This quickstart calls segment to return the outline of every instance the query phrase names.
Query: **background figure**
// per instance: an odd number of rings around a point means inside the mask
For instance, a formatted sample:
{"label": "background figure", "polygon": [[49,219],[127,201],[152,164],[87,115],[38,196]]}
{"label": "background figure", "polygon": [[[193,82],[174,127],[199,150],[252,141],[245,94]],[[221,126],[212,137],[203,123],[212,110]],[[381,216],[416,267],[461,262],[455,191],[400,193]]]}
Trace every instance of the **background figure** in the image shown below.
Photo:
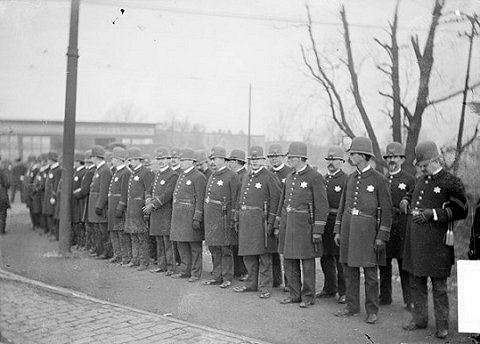
{"label": "background figure", "polygon": [[8,175],[4,161],[2,161],[0,156],[0,234],[6,234],[6,227],[7,211],[10,207],[10,203],[8,195],[8,190],[10,186]]}
{"label": "background figure", "polygon": [[12,168],[12,172],[11,193],[11,203],[14,203],[17,191],[21,192],[20,193],[21,201],[23,204],[25,201],[23,183],[25,174],[27,170],[27,166],[22,162],[21,158],[15,159],[15,163]]}

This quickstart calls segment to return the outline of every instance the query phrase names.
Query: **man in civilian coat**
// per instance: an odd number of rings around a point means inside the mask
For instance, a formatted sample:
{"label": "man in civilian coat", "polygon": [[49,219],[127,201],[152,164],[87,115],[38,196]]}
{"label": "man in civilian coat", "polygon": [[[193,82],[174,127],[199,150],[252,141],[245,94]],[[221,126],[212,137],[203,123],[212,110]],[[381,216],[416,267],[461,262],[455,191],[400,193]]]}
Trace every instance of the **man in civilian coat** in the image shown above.
{"label": "man in civilian coat", "polygon": [[[292,172],[293,169],[285,164],[285,152],[284,154],[281,144],[275,143],[270,145],[267,156],[269,160],[271,166],[270,170],[277,178],[281,184],[281,188],[285,182],[287,175]],[[273,282],[273,288],[279,287],[282,283],[282,273],[281,260],[280,256],[283,252],[284,233],[279,233],[278,236],[279,246],[278,244],[279,249],[278,253],[274,253],[272,256]],[[286,274],[284,274],[284,283],[285,291],[288,292],[288,286]]]}
{"label": "man in civilian coat", "polygon": [[33,200],[34,192],[34,185],[35,179],[40,167],[36,157],[34,155],[30,155],[27,160],[28,168],[25,174],[24,183],[25,195],[25,199],[26,205],[29,210],[29,212],[32,224],[32,229],[34,230],[39,227],[39,219],[38,214],[34,210]]}
{"label": "man in civilian coat", "polygon": [[207,181],[210,176],[213,173],[211,168],[210,167],[208,159],[206,154],[204,150],[197,150],[196,152],[195,150],[196,165],[197,169],[205,175]]}
{"label": "man in civilian coat", "polygon": [[112,176],[111,170],[106,164],[104,159],[105,155],[105,151],[103,147],[99,146],[93,146],[91,154],[91,158],[96,168],[90,186],[88,205],[88,221],[93,224],[93,232],[95,240],[95,255],[100,259],[107,259],[109,254],[107,251],[108,231],[107,205],[108,203],[108,190]]}
{"label": "man in civilian coat", "polygon": [[191,282],[195,282],[200,279],[202,271],[202,242],[204,238],[203,222],[204,206],[205,184],[206,186],[205,176],[197,170],[195,163],[194,150],[186,148],[181,151],[180,158],[181,169],[182,171],[177,180],[173,195],[173,200],[171,230],[171,235],[170,240],[177,242],[181,260],[180,272],[171,276],[173,278],[187,278]]}
{"label": "man in civilian coat", "polygon": [[62,172],[58,160],[58,154],[52,151],[48,153],[48,158],[49,170],[45,182],[44,195],[42,213],[46,219],[47,226],[52,238],[59,239],[58,224],[54,217],[55,213],[55,209],[57,204],[57,189],[61,176]]}
{"label": "man in civilian coat", "polygon": [[234,292],[247,292],[260,290],[260,298],[265,299],[270,297],[273,282],[272,267],[272,254],[277,252],[277,244],[273,234],[273,227],[280,196],[280,181],[263,165],[265,158],[263,154],[263,148],[259,146],[251,146],[249,157],[251,172],[243,178],[241,188],[236,207],[236,214],[238,218],[239,255],[243,257],[248,273],[245,286],[235,287]]}
{"label": "man in civilian coat", "polygon": [[284,183],[277,213],[280,217],[280,230],[286,234],[281,250],[284,255],[284,262],[290,296],[279,301],[283,304],[299,303],[302,309],[314,304],[315,292],[315,257],[322,256],[322,237],[329,211],[324,178],[307,164],[307,145],[302,142],[294,142],[289,145],[288,156],[289,165],[293,167],[294,172],[288,174]]}
{"label": "man in civilian coat", "polygon": [[387,145],[384,157],[388,164],[388,171],[386,177],[390,185],[393,209],[392,216],[392,225],[389,240],[386,247],[386,266],[379,266],[380,274],[380,286],[379,305],[387,305],[392,303],[392,259],[396,258],[399,271],[402,290],[403,300],[406,308],[410,310],[412,305],[409,283],[409,273],[402,268],[402,262],[405,233],[407,222],[407,215],[401,213],[399,208],[400,202],[406,194],[412,192],[415,184],[415,177],[402,169],[401,167],[405,159],[404,147],[399,142],[393,142]]}
{"label": "man in civilian coat", "polygon": [[113,263],[123,263],[128,264],[131,259],[131,248],[130,237],[124,238],[125,217],[125,213],[127,202],[128,184],[131,172],[125,165],[125,161],[127,158],[127,151],[121,147],[113,147],[111,162],[113,166],[114,173],[110,182],[108,196],[108,229],[113,251],[113,256],[110,261]]}
{"label": "man in civilian coat", "polygon": [[[246,162],[246,155],[245,151],[238,149],[233,149],[228,157],[228,167],[238,175],[240,183],[242,183],[243,178],[248,172],[245,166]],[[238,246],[233,246],[234,264],[234,277],[238,277],[240,281],[245,281],[247,277],[247,269],[244,263],[243,257],[238,255]]]}
{"label": "man in civilian coat", "polygon": [[84,239],[82,238],[84,231],[83,212],[84,200],[79,200],[74,196],[75,190],[80,189],[81,187],[82,180],[86,172],[85,163],[85,153],[75,152],[74,157],[74,170],[72,186],[73,197],[71,199],[71,210],[72,232],[72,244],[79,248],[82,244]]}
{"label": "man in civilian coat", "polygon": [[468,214],[468,209],[464,186],[461,180],[444,169],[441,164],[438,149],[435,143],[431,141],[419,142],[415,149],[416,164],[424,175],[417,179],[413,192],[407,194],[401,202],[400,207],[402,211],[409,214],[408,218],[403,257],[403,268],[410,273],[409,279],[414,306],[412,312],[412,320],[402,326],[407,330],[414,330],[428,327],[428,292],[427,281],[429,276],[432,284],[434,310],[436,326],[436,337],[443,339],[448,336],[449,314],[449,305],[447,285],[447,280],[451,272],[451,267],[454,263],[453,238],[447,232],[450,228],[453,232],[454,221],[466,218]]}
{"label": "man in civilian coat", "polygon": [[328,163],[327,167],[328,171],[324,177],[325,179],[328,201],[330,209],[323,237],[323,254],[320,260],[324,277],[324,283],[322,291],[315,296],[318,298],[325,298],[334,297],[338,293],[338,302],[342,304],[346,303],[345,290],[345,279],[342,265],[339,260],[339,249],[334,240],[334,234],[333,232],[341,196],[348,175],[340,168],[345,161],[345,151],[339,146],[330,146],[325,159]]}
{"label": "man in civilian coat", "polygon": [[125,233],[130,234],[132,249],[132,260],[128,266],[132,267],[137,266],[137,271],[143,271],[147,269],[150,263],[149,244],[149,230],[143,213],[143,209],[145,205],[147,191],[150,187],[153,181],[154,177],[153,173],[143,165],[143,158],[140,148],[133,147],[128,149],[128,158],[132,171],[128,183],[128,191],[126,212],[125,225]]}
{"label": "man in civilian coat", "polygon": [[150,236],[154,237],[156,241],[157,257],[157,267],[150,271],[155,273],[164,271],[166,276],[171,276],[174,271],[173,246],[170,240],[170,236],[172,212],[172,205],[173,193],[179,174],[172,170],[170,166],[170,156],[167,148],[162,147],[156,150],[156,158],[159,170],[156,174],[152,185],[147,192],[146,200],[146,204],[143,210],[144,214],[150,215]]}
{"label": "man in civilian coat", "polygon": [[373,155],[372,142],[368,137],[356,137],[352,141],[349,151],[349,163],[357,170],[348,176],[339,205],[334,231],[335,235],[334,240],[340,248],[340,262],[344,264],[344,271],[346,283],[346,307],[334,315],[341,317],[357,316],[360,311],[359,295],[360,291],[360,268],[363,268],[365,279],[365,306],[367,314],[366,322],[370,324],[376,323],[378,319],[378,278],[377,265],[385,264],[385,242],[389,240],[392,214],[392,206],[389,186],[385,177],[370,166],[369,161]]}
{"label": "man in civilian coat", "polygon": [[10,185],[7,168],[3,165],[1,159],[0,155],[0,234],[6,234],[6,229],[7,211],[10,207],[10,204],[8,192]]}
{"label": "man in civilian coat", "polygon": [[233,276],[233,246],[238,245],[238,237],[233,225],[234,217],[234,205],[237,199],[240,186],[238,175],[234,172],[227,168],[226,155],[225,147],[217,146],[212,149],[209,158],[213,161],[214,171],[207,183],[205,198],[204,214],[205,228],[205,243],[208,247],[213,257],[214,266],[212,279],[204,282],[204,284],[220,284],[220,288],[227,288],[232,284]]}

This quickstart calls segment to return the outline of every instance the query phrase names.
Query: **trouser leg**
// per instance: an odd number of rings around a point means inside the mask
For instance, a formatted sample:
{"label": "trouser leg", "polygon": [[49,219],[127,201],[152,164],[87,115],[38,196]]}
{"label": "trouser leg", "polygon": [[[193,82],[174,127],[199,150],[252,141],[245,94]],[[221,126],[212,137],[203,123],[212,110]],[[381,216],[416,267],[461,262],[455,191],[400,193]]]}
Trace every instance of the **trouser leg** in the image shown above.
{"label": "trouser leg", "polygon": [[337,287],[339,296],[344,296],[346,291],[345,278],[344,274],[343,265],[339,260],[339,256],[335,256],[335,262],[337,270]]}
{"label": "trouser leg", "polygon": [[[261,292],[270,292],[273,286],[274,277],[273,277],[272,254],[266,253],[258,256],[259,265],[258,269],[259,279],[259,288]],[[281,280],[281,273],[280,278]]]}
{"label": "trouser leg", "polygon": [[401,259],[397,259],[398,267],[399,267],[399,271],[401,283],[403,300],[406,306],[410,305],[412,301],[411,298],[410,291],[409,274],[408,272],[402,269],[403,260]]}
{"label": "trouser leg", "polygon": [[290,297],[291,298],[296,301],[301,300],[301,279],[300,260],[296,259],[284,259],[285,270],[289,285],[288,284],[289,289]]}
{"label": "trouser leg", "polygon": [[7,208],[5,207],[1,207],[0,210],[0,234],[5,234],[6,232],[6,226],[7,212]]}
{"label": "trouser leg", "polygon": [[126,233],[122,230],[120,233],[120,241],[122,253],[122,263],[124,264],[128,264],[132,259],[132,240],[130,236],[130,234]]}
{"label": "trouser leg", "polygon": [[346,307],[350,312],[355,313],[360,313],[360,306],[359,302],[360,298],[360,290],[359,292],[360,284],[360,271],[358,267],[349,267],[347,264],[343,264],[344,270],[346,286]]}
{"label": "trouser leg", "polygon": [[324,283],[323,287],[322,292],[328,294],[333,294],[337,292],[337,279],[336,264],[335,257],[331,255],[323,255],[320,259],[322,269],[324,276]]}
{"label": "trouser leg", "polygon": [[172,243],[169,235],[163,235],[165,236],[161,236],[162,240],[162,242],[161,246],[163,247],[166,263],[166,270],[169,271],[173,271],[173,266],[174,262],[173,257]]}
{"label": "trouser leg", "polygon": [[158,259],[158,252],[156,236],[150,236],[149,234],[149,241],[148,239],[149,246],[150,258],[155,261],[159,260]]}
{"label": "trouser leg", "polygon": [[222,255],[221,261],[222,267],[222,277],[224,281],[232,281],[234,272],[233,270],[234,266],[234,262],[232,246],[223,246],[221,247]]}
{"label": "trouser leg", "polygon": [[203,251],[202,242],[200,241],[198,242],[191,242],[189,243],[191,255],[191,275],[194,277],[200,278],[202,273],[203,267]]}
{"label": "trouser leg", "polygon": [[149,233],[145,232],[143,233],[138,233],[139,245],[139,261],[140,265],[144,266],[148,266],[150,263],[149,242],[150,238]]}
{"label": "trouser leg", "polygon": [[368,315],[373,314],[378,314],[378,298],[379,288],[377,266],[373,267],[363,268],[365,278],[364,282],[365,288],[365,308]]}
{"label": "trouser leg", "polygon": [[273,288],[279,287],[282,283],[282,272],[280,255],[277,253],[272,253],[271,256],[272,264],[271,262],[272,268]]}
{"label": "trouser leg", "polygon": [[138,233],[132,233],[130,234],[132,245],[132,263],[135,265],[139,265],[140,261],[140,254],[139,250],[140,244],[139,240]]}
{"label": "trouser leg", "polygon": [[243,256],[244,263],[247,269],[248,275],[246,281],[245,280],[247,289],[256,290],[258,289],[258,284],[259,262],[259,256],[255,255],[245,255],[247,256]]}
{"label": "trouser leg", "polygon": [[314,303],[315,293],[315,278],[316,274],[315,267],[315,257],[310,259],[302,259],[301,261],[303,269],[303,276],[301,296],[302,301]]}
{"label": "trouser leg", "polygon": [[113,251],[112,244],[110,240],[110,238],[108,230],[108,224],[106,223],[100,223],[99,227],[100,229],[102,245],[103,245],[103,253],[105,256],[110,257],[113,255]]}
{"label": "trouser leg", "polygon": [[121,256],[120,240],[119,233],[118,231],[111,231],[109,232],[110,236],[110,240],[112,244],[113,254],[114,257],[117,258],[121,258],[122,254]]}
{"label": "trouser leg", "polygon": [[180,268],[182,273],[190,277],[191,276],[192,262],[192,255],[189,242],[177,242],[177,246],[181,259],[182,262]]}
{"label": "trouser leg", "polygon": [[409,279],[410,279],[411,293],[414,305],[414,308],[412,312],[413,320],[418,326],[427,326],[428,322],[428,296],[427,281],[427,277],[421,277],[410,274]]}
{"label": "trouser leg", "polygon": [[379,299],[381,304],[388,304],[392,303],[392,281],[391,283],[392,276],[392,258],[386,258],[386,266],[379,266],[380,272],[380,295]]}
{"label": "trouser leg", "polygon": [[209,246],[209,249],[211,253],[213,262],[213,267],[212,278],[220,282],[222,281],[222,251],[220,246]]}
{"label": "trouser leg", "polygon": [[162,236],[154,236],[156,243],[156,256],[157,264],[158,268],[166,271],[166,254],[164,245],[163,238]]}
{"label": "trouser leg", "polygon": [[288,278],[286,272],[285,263],[285,259],[284,261],[283,255],[280,255],[281,260],[283,260],[283,271],[284,285],[286,289],[288,286]]}
{"label": "trouser leg", "polygon": [[436,326],[437,331],[444,330],[448,330],[449,316],[449,302],[447,288],[447,278],[431,278],[432,284],[433,298],[434,310]]}
{"label": "trouser leg", "polygon": [[234,277],[238,277],[242,276],[246,274],[246,268],[243,261],[243,257],[238,255],[238,245],[234,245],[236,246],[232,246],[234,263]]}

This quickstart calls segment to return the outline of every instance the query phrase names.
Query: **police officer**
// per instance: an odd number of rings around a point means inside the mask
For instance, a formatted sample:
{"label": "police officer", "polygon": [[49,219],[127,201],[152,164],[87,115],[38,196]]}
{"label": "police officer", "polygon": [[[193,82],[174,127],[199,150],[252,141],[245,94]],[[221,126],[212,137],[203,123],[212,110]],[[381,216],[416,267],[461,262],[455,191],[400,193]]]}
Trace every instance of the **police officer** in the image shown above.
{"label": "police officer", "polygon": [[170,156],[167,148],[162,147],[156,150],[156,158],[159,170],[156,174],[152,185],[147,192],[146,200],[146,204],[143,210],[145,214],[150,214],[150,235],[154,237],[156,241],[157,257],[157,267],[150,272],[165,272],[165,276],[171,276],[174,270],[173,263],[173,247],[170,238],[172,211],[173,192],[178,178],[178,173],[172,170],[170,166]]}
{"label": "police officer", "polygon": [[[84,232],[84,225],[82,217],[83,205],[84,201],[80,200],[75,197],[71,197],[71,212],[72,230],[73,234],[72,239],[72,245],[75,245],[78,249],[83,241],[82,235]],[[80,152],[75,152],[74,157],[74,170],[72,188],[74,194],[76,190],[81,188],[82,180],[86,172],[85,163],[85,154]]]}
{"label": "police officer", "polygon": [[8,194],[8,190],[10,186],[10,184],[8,176],[8,172],[4,166],[0,155],[0,234],[6,234],[6,227],[7,211],[10,207],[10,203]]}
{"label": "police officer", "polygon": [[103,147],[97,145],[92,148],[91,158],[96,168],[90,186],[88,206],[88,221],[93,224],[93,233],[95,245],[95,252],[91,255],[101,259],[107,259],[109,254],[107,245],[108,239],[107,207],[108,199],[108,190],[112,176],[110,168],[106,164],[105,159],[105,151]]}
{"label": "police officer", "polygon": [[338,302],[344,304],[346,299],[345,294],[345,282],[342,264],[339,262],[339,249],[334,240],[334,235],[333,231],[340,201],[347,175],[341,168],[345,160],[345,151],[339,146],[330,146],[325,159],[328,163],[327,167],[328,171],[324,177],[326,185],[327,196],[330,209],[323,237],[323,254],[320,260],[324,277],[324,283],[322,291],[315,296],[319,298],[325,298],[334,297],[338,291]]}
{"label": "police officer", "polygon": [[454,221],[464,219],[468,213],[467,201],[464,186],[461,180],[443,169],[436,144],[431,141],[419,142],[415,149],[416,163],[423,175],[417,179],[413,192],[406,195],[400,205],[401,210],[409,214],[405,240],[405,245],[403,257],[403,268],[410,273],[410,285],[414,306],[412,312],[412,320],[403,326],[405,330],[414,330],[428,327],[428,295],[427,280],[429,276],[432,284],[433,299],[436,327],[436,336],[442,339],[447,337],[448,331],[449,304],[447,286],[447,280],[451,272],[451,267],[454,263],[453,240],[453,232],[448,233],[453,227]]}
{"label": "police officer", "polygon": [[212,148],[209,158],[213,161],[214,171],[207,183],[205,198],[204,215],[205,227],[205,243],[208,247],[213,257],[213,279],[204,282],[204,284],[220,284],[220,288],[227,288],[232,284],[233,276],[233,246],[238,245],[238,237],[233,225],[234,217],[234,205],[237,199],[240,186],[240,182],[237,174],[227,168],[226,155],[225,147],[217,146]]}
{"label": "police officer", "polygon": [[260,298],[265,299],[270,297],[273,282],[272,269],[272,253],[277,251],[277,244],[273,234],[273,227],[280,196],[280,183],[276,177],[262,165],[264,161],[263,148],[259,146],[251,146],[249,159],[251,171],[243,180],[237,204],[237,210],[239,225],[239,255],[243,257],[248,273],[245,286],[236,287],[233,291],[240,292],[256,291],[260,289]]}
{"label": "police officer", "polygon": [[178,178],[173,195],[172,223],[171,224],[171,235],[170,239],[177,242],[182,264],[181,267],[181,272],[172,275],[172,278],[187,278],[191,282],[195,282],[200,279],[202,271],[202,242],[204,238],[203,221],[205,187],[206,183],[204,175],[198,171],[195,165],[194,150],[187,148],[182,150],[180,157],[181,169],[182,171]]}
{"label": "police officer", "polygon": [[15,162],[15,163],[12,169],[12,176],[13,178],[11,188],[11,203],[14,203],[17,190],[20,191],[21,201],[21,203],[25,201],[23,184],[24,178],[27,168],[27,167],[20,157]]}
{"label": "police officer", "polygon": [[[238,149],[233,149],[228,157],[228,166],[232,171],[236,172],[239,178],[241,184],[244,177],[248,172],[245,166],[246,160],[246,155],[245,151]],[[234,277],[238,277],[240,281],[245,281],[247,277],[247,269],[244,263],[243,257],[238,255],[238,245],[233,246],[234,264]]]}
{"label": "police officer", "polygon": [[[279,209],[277,213],[281,216],[280,231],[284,231],[284,239],[281,249],[284,255],[284,264],[287,277],[290,296],[280,301],[282,304],[299,303],[302,309],[314,304],[315,292],[315,257],[322,256],[322,237],[329,210],[324,179],[320,174],[312,169],[307,163],[307,145],[302,142],[292,142],[287,153],[289,164],[293,167],[294,171],[286,177],[279,203]],[[301,265],[303,269],[303,275],[301,271]]]}
{"label": "police officer", "polygon": [[386,178],[370,166],[369,161],[373,155],[372,142],[368,137],[356,137],[352,141],[349,151],[349,163],[356,167],[356,171],[348,176],[340,202],[334,230],[336,243],[340,246],[340,262],[344,264],[344,271],[346,283],[346,307],[334,314],[340,317],[357,316],[360,311],[359,296],[360,268],[363,268],[365,279],[365,306],[367,314],[367,323],[374,324],[378,319],[378,281],[377,264],[384,264],[385,243],[389,238],[391,224],[392,210],[390,189]]}
{"label": "police officer", "polygon": [[113,251],[113,256],[109,262],[116,263],[130,262],[131,256],[131,250],[127,248],[132,246],[129,242],[125,248],[124,232],[125,222],[125,212],[127,204],[128,184],[131,173],[125,164],[128,154],[124,148],[118,146],[113,148],[111,161],[114,172],[109,186],[108,199],[108,229]]}
{"label": "police officer", "polygon": [[[285,164],[285,152],[284,154],[281,144],[275,143],[269,146],[267,157],[269,160],[271,167],[270,171],[277,177],[280,182],[282,186],[285,182],[287,175],[293,171],[293,169]],[[279,287],[282,282],[281,261],[280,254],[283,254],[284,233],[280,232],[279,235],[279,252],[272,255],[273,281],[273,287]],[[284,275],[284,281],[285,291],[288,292],[288,280],[285,273]]]}
{"label": "police officer", "polygon": [[384,157],[388,165],[388,171],[386,177],[390,185],[393,209],[392,218],[392,225],[389,240],[386,247],[386,266],[379,266],[380,272],[380,286],[379,305],[387,305],[392,303],[392,286],[391,282],[392,274],[392,259],[396,258],[399,269],[403,298],[405,304],[407,309],[411,309],[412,303],[409,290],[408,272],[402,269],[402,262],[406,224],[407,218],[405,214],[401,214],[399,206],[402,199],[406,194],[412,192],[415,184],[415,177],[401,168],[405,160],[404,146],[397,142],[393,142],[387,145]]}
{"label": "police officer", "polygon": [[207,181],[210,176],[213,173],[208,161],[207,156],[204,150],[196,150],[195,153],[196,162],[196,166],[199,171],[205,175]]}
{"label": "police officer", "polygon": [[125,233],[130,234],[132,247],[132,260],[128,266],[137,266],[137,271],[145,271],[148,267],[150,262],[149,245],[149,229],[144,218],[143,209],[145,205],[145,196],[153,181],[154,174],[142,164],[143,160],[140,148],[133,147],[128,149],[128,159],[132,172],[129,178],[125,225]]}
{"label": "police officer", "polygon": [[47,176],[45,180],[44,195],[42,213],[45,216],[48,230],[50,232],[52,239],[59,240],[58,224],[54,217],[55,213],[55,209],[57,204],[57,195],[56,191],[61,177],[61,170],[60,165],[58,161],[58,154],[52,151],[48,153],[48,158],[49,170]]}
{"label": "police officer", "polygon": [[27,160],[28,168],[25,174],[24,182],[25,198],[26,205],[29,210],[29,212],[32,224],[32,229],[34,230],[40,226],[38,214],[34,210],[33,200],[34,194],[34,182],[40,166],[37,159],[34,155],[29,155]]}
{"label": "police officer", "polygon": [[48,228],[46,218],[43,214],[43,208],[45,189],[45,182],[47,178],[49,166],[48,162],[47,153],[42,153],[39,157],[40,162],[40,166],[39,171],[36,176],[34,183],[34,190],[32,202],[33,212],[38,215],[40,226],[43,230],[43,233],[48,233]]}

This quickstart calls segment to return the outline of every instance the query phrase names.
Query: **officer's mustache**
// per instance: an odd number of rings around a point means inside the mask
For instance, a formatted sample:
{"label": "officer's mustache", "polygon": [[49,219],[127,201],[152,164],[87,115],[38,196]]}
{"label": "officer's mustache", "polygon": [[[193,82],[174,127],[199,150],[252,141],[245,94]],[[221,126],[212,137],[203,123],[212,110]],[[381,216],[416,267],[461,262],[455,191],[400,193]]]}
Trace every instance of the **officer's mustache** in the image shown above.
{"label": "officer's mustache", "polygon": [[334,165],[330,163],[329,163],[327,167],[328,168],[332,168],[333,170],[334,166]]}
{"label": "officer's mustache", "polygon": [[350,157],[349,159],[348,157],[347,161],[349,164],[353,166],[353,162]]}

